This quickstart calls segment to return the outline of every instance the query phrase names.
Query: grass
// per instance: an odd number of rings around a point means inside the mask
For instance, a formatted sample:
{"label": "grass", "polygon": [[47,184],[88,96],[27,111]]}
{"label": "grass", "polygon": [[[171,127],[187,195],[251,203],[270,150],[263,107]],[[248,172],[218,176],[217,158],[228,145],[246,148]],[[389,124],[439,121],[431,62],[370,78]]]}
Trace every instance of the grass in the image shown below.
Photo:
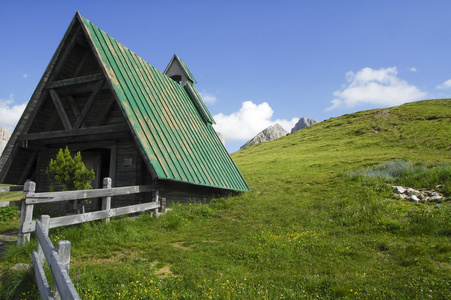
{"label": "grass", "polygon": [[21,200],[21,199],[23,195],[23,191],[13,191],[15,192],[4,193],[0,193],[0,202],[11,201],[17,201]]}
{"label": "grass", "polygon": [[[313,298],[328,299],[446,299],[451,297],[451,206],[449,200],[438,206],[434,203],[412,203],[393,197],[390,185],[406,185],[416,188],[443,185],[442,191],[449,198],[450,180],[451,120],[451,100],[442,99],[410,103],[389,109],[365,111],[327,120],[282,138],[244,149],[232,155],[252,190],[229,199],[215,199],[210,203],[171,204],[172,211],[156,219],[145,215],[135,218],[117,218],[106,224],[98,222],[51,230],[50,236],[55,244],[58,240],[66,239],[72,242],[71,277],[82,299],[309,299]],[[0,296],[7,299],[36,298],[36,288],[28,285],[29,273],[18,274],[8,269],[15,264],[30,262],[31,249],[36,246],[33,239],[31,245],[21,248],[12,245],[0,260],[0,269],[3,274]]]}

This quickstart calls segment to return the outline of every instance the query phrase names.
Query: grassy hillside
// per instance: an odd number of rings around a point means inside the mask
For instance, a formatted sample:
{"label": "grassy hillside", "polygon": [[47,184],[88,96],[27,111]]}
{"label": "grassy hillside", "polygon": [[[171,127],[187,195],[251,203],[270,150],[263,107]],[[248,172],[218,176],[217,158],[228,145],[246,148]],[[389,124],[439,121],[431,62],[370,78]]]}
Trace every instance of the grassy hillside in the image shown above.
{"label": "grassy hillside", "polygon": [[[151,299],[288,299],[310,298],[331,299],[390,299],[423,298],[446,299],[451,297],[451,206],[448,200],[442,203],[413,203],[393,197],[390,185],[408,185],[414,188],[434,187],[449,198],[451,189],[451,100],[444,99],[411,103],[388,109],[366,111],[330,119],[271,142],[262,143],[233,154],[233,158],[251,187],[252,191],[229,199],[215,199],[209,204],[195,203],[173,204],[173,210],[155,220],[145,215],[135,219],[115,219],[109,224],[94,223],[51,231],[52,240],[69,239],[72,243],[71,276],[81,296],[87,299]],[[29,273],[7,271],[15,263],[28,262],[35,242],[24,248],[11,247],[1,259],[2,282],[0,295],[11,298],[13,294],[32,298],[37,289],[29,283]],[[389,172],[391,176],[377,177],[376,169]]]}

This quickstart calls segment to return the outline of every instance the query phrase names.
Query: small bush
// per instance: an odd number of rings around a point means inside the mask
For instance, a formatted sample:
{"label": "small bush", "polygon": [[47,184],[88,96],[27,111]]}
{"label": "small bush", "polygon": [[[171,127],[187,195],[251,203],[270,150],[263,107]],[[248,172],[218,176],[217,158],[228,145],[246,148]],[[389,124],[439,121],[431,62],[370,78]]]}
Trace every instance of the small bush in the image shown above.
{"label": "small bush", "polygon": [[13,220],[14,218],[18,217],[18,214],[17,207],[13,206],[6,206],[8,207],[4,207],[0,208],[0,221],[4,222],[7,221]]}
{"label": "small bush", "polygon": [[[95,174],[93,170],[88,170],[84,164],[80,152],[78,152],[73,158],[67,146],[64,152],[61,148],[55,159],[56,160],[51,159],[49,166],[47,167],[46,174],[53,180],[62,186],[64,191],[91,189],[91,185],[89,183],[95,178]],[[49,188],[53,191],[53,185]]]}

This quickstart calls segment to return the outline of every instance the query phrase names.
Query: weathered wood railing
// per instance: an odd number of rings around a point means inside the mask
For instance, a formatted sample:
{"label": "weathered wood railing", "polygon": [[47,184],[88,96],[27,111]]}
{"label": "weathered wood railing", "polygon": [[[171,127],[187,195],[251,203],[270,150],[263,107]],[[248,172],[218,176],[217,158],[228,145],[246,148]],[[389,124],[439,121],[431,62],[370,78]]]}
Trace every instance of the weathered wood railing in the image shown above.
{"label": "weathered wood railing", "polygon": [[[150,210],[164,212],[165,208],[165,199],[163,198],[161,202],[159,200],[158,191],[150,186],[134,186],[111,188],[111,178],[105,178],[101,189],[84,190],[61,192],[35,193],[36,184],[31,181],[27,181],[24,186],[24,198],[22,202],[19,231],[18,244],[22,245],[30,240],[30,233],[35,231],[36,223],[32,218],[34,205],[44,203],[53,203],[62,201],[88,199],[93,198],[102,198],[102,210],[81,214],[51,218],[49,224],[49,228],[53,228],[58,227],[77,224],[102,219],[108,219],[111,217],[140,212]],[[132,194],[137,193],[151,192],[155,192],[154,202],[150,202],[111,209],[111,197],[115,196]]]}
{"label": "weathered wood railing", "polygon": [[[38,250],[33,250],[32,257],[32,263],[35,276],[41,299],[80,299],[80,298],[69,276],[70,260],[70,247],[71,245],[69,241],[58,241],[56,250],[48,236],[50,220],[49,216],[43,215],[40,220],[36,220],[35,232],[38,239]],[[54,280],[54,292],[52,293],[43,268],[44,262],[44,258],[46,260]]]}

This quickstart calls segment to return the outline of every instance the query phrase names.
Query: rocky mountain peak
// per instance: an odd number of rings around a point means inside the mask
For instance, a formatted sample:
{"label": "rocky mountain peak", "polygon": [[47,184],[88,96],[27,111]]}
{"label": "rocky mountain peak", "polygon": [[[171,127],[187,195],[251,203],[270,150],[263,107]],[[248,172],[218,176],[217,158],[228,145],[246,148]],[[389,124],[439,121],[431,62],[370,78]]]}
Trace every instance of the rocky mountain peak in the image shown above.
{"label": "rocky mountain peak", "polygon": [[286,135],[289,133],[278,124],[276,124],[268,127],[259,133],[240,148],[241,149],[255,145],[259,143],[273,140]]}
{"label": "rocky mountain peak", "polygon": [[293,133],[299,130],[303,129],[316,123],[317,123],[317,121],[312,119],[308,119],[308,118],[303,117],[299,119],[299,120],[291,130],[291,133]]}

